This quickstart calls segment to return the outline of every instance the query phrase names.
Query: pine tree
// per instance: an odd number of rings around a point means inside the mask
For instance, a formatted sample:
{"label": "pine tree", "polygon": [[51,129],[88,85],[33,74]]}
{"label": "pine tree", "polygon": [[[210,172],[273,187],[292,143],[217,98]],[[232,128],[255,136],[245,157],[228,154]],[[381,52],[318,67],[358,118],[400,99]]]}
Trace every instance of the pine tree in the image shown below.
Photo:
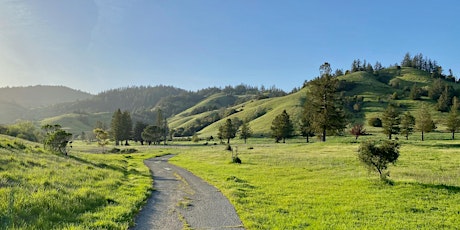
{"label": "pine tree", "polygon": [[311,123],[316,133],[321,133],[322,142],[326,141],[326,135],[328,131],[334,133],[342,131],[346,127],[345,115],[343,107],[340,103],[341,101],[337,94],[338,79],[332,76],[330,70],[331,69],[329,63],[324,63],[320,68],[321,76],[316,78],[307,85],[311,88],[310,89],[307,95],[308,103],[305,103],[304,110],[304,115],[308,111],[311,115]]}
{"label": "pine tree", "polygon": [[301,135],[306,138],[306,142],[309,143],[309,137],[313,137],[314,135],[314,130],[312,126],[311,118],[309,112],[304,112],[304,113],[301,119],[300,120],[299,126]]}
{"label": "pine tree", "polygon": [[400,114],[399,112],[393,105],[389,104],[382,116],[382,122],[383,132],[388,135],[388,136],[391,141],[392,137],[392,134],[398,134],[400,131],[400,126],[399,128],[400,120],[399,116]]}
{"label": "pine tree", "polygon": [[131,139],[132,133],[132,120],[129,111],[124,111],[122,114],[121,120],[122,134],[121,140],[125,140],[125,145],[128,146],[128,140]]}
{"label": "pine tree", "polygon": [[288,113],[287,113],[285,109],[282,113],[275,117],[275,118],[272,122],[271,131],[272,129],[272,137],[274,137],[277,143],[282,139],[284,144],[285,143],[285,139],[291,137],[293,133],[294,129],[292,122]]}
{"label": "pine tree", "polygon": [[123,136],[122,117],[123,116],[121,110],[119,109],[113,113],[111,123],[111,128],[110,133],[112,137],[115,141],[115,145],[117,145],[118,146],[120,141],[121,141]]}
{"label": "pine tree", "polygon": [[454,97],[453,100],[452,107],[451,105],[450,111],[446,120],[446,123],[447,129],[452,135],[452,140],[456,139],[455,138],[455,133],[460,127],[460,120],[458,116],[459,103],[457,97]]}
{"label": "pine tree", "polygon": [[403,134],[406,138],[407,141],[408,139],[408,137],[413,131],[415,123],[415,117],[411,115],[412,114],[408,111],[402,115],[401,120],[401,134]]}
{"label": "pine tree", "polygon": [[446,85],[444,88],[444,90],[440,96],[437,102],[437,110],[443,112],[447,112],[451,104],[452,98],[451,100],[451,96],[448,85],[447,87]]}
{"label": "pine tree", "polygon": [[416,118],[416,129],[420,131],[421,131],[421,138],[423,142],[424,140],[424,133],[429,132],[436,128],[436,127],[433,120],[432,120],[430,111],[428,109],[425,105],[422,105],[422,106],[418,112],[418,114]]}
{"label": "pine tree", "polygon": [[140,145],[144,145],[144,139],[142,137],[142,133],[144,130],[148,125],[145,123],[139,121],[135,123],[133,131],[133,137],[134,141],[138,141],[142,144]]}

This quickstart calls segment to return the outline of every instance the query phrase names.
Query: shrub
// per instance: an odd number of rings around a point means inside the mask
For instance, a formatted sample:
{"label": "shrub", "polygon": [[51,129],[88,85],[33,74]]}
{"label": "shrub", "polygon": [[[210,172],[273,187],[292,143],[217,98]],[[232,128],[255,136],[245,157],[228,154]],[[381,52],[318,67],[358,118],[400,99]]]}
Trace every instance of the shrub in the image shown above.
{"label": "shrub", "polygon": [[374,170],[378,172],[382,180],[386,180],[387,176],[389,176],[389,172],[385,170],[387,170],[388,164],[392,163],[393,164],[396,162],[399,156],[399,149],[400,145],[395,141],[391,141],[387,140],[379,144],[378,142],[372,141],[363,142],[360,146],[358,152],[358,156],[359,160],[363,163],[372,171]]}
{"label": "shrub", "polygon": [[375,127],[382,127],[382,121],[381,119],[377,117],[372,117],[374,118],[370,118],[368,122],[369,125]]}

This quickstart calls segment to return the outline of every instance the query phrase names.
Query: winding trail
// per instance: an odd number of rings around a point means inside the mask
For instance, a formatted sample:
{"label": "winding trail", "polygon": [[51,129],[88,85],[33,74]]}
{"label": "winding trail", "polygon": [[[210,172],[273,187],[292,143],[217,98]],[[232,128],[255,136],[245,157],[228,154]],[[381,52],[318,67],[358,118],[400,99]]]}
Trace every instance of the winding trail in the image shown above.
{"label": "winding trail", "polygon": [[172,154],[160,157],[152,158],[144,161],[153,174],[154,186],[154,190],[151,195],[146,204],[136,218],[135,225],[132,230],[145,230],[149,229],[162,230],[171,230],[189,228],[197,230],[230,229],[245,229],[234,208],[230,203],[227,198],[223,196],[221,192],[201,179],[186,170],[168,163],[168,159],[174,156]]}

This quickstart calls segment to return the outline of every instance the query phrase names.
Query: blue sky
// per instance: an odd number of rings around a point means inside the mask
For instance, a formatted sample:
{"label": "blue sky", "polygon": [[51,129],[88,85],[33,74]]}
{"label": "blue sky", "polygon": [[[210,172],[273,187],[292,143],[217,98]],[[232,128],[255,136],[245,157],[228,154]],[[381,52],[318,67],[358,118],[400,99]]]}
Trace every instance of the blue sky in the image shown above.
{"label": "blue sky", "polygon": [[318,67],[327,60],[333,68],[349,69],[354,59],[365,59],[373,64],[378,60],[385,66],[400,62],[407,51],[413,54],[421,53],[437,61],[446,71],[451,68],[456,76],[460,78],[460,3],[456,1],[332,1],[311,1],[201,0],[0,0],[0,87],[38,85],[63,85],[89,92],[96,93],[113,88],[142,85],[171,85],[190,90],[195,90],[212,86],[236,85],[242,83],[254,86],[277,87],[288,91],[319,75]]}

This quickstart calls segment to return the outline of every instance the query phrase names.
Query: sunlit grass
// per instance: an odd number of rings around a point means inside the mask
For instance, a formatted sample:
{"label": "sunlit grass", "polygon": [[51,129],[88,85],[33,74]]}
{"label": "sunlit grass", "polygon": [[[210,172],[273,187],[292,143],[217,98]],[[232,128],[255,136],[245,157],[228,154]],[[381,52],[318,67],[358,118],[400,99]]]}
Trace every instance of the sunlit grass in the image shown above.
{"label": "sunlit grass", "polygon": [[185,167],[217,187],[231,200],[247,229],[303,229],[309,227],[314,229],[455,229],[460,221],[460,156],[456,152],[460,141],[446,141],[404,142],[401,151],[401,157],[395,166],[390,167],[390,175],[393,185],[381,182],[377,174],[369,173],[357,159],[356,152],[358,144],[351,143],[349,136],[341,138],[331,138],[329,143],[259,144],[238,144],[238,152],[244,164],[239,165],[230,163],[231,153],[224,151],[223,145],[191,148],[170,160],[175,164]]}
{"label": "sunlit grass", "polygon": [[1,135],[0,160],[0,228],[21,229],[127,229],[132,222],[135,215],[151,193],[152,179],[148,168],[143,164],[143,160],[157,155],[166,154],[162,149],[153,149],[135,154],[91,154],[72,150],[69,157],[49,153],[43,150],[39,144],[27,143],[21,140],[14,140]]}

